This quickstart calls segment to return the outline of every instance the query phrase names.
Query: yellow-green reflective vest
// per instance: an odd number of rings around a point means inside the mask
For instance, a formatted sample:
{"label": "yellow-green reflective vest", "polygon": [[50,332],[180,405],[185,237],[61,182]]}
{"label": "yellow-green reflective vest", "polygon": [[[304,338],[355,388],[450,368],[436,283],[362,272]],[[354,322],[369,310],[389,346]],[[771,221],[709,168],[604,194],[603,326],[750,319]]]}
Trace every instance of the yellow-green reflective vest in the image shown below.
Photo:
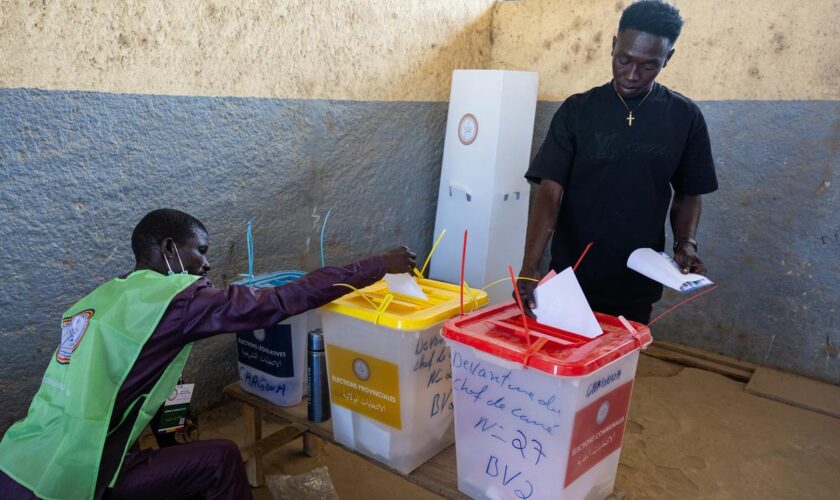
{"label": "yellow-green reflective vest", "polygon": [[[117,394],[147,341],[154,331],[173,298],[196,280],[197,276],[181,275],[166,276],[150,270],[141,270],[105,283],[71,307],[62,318],[61,343],[51,360],[25,419],[11,425],[0,443],[0,469],[40,497],[48,499],[84,499],[93,497],[105,441],[108,433]],[[175,386],[191,349],[188,344],[171,363],[150,392],[133,401],[122,417],[126,418],[137,404],[141,405],[122,456],[134,442]],[[114,485],[119,473],[119,466],[109,484]]]}

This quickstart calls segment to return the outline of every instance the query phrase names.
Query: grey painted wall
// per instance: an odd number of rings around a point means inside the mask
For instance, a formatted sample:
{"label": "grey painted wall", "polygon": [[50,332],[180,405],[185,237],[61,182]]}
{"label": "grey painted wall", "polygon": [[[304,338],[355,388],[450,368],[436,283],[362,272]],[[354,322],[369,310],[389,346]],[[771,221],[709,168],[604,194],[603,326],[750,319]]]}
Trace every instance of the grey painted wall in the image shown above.
{"label": "grey painted wall", "polygon": [[[430,250],[447,107],[445,103],[356,102],[150,96],[16,89],[0,89],[0,315],[4,318],[0,336],[3,363],[0,367],[0,433],[24,414],[58,341],[60,316],[69,305],[102,282],[133,268],[130,237],[134,224],[150,209],[167,206],[185,210],[202,219],[210,231],[211,278],[220,285],[247,271],[245,222],[253,216],[257,273],[281,269],[313,269],[318,266],[321,217],[332,207],[326,235],[326,263],[341,264],[404,242],[423,256]],[[220,399],[222,386],[236,378],[233,336],[223,336],[197,343],[184,376],[198,382],[196,399],[199,409]]]}
{"label": "grey painted wall", "polygon": [[[327,262],[340,264],[404,242],[425,256],[431,244],[447,104],[176,97],[8,89],[0,91],[0,252],[0,351],[5,361],[0,369],[0,432],[24,414],[59,338],[59,320],[66,307],[103,281],[132,268],[129,240],[134,223],[151,208],[169,206],[189,211],[203,220],[210,230],[212,278],[222,285],[246,270],[245,221],[254,216],[257,272],[295,268],[312,269],[317,266],[320,218],[332,207],[327,234]],[[701,252],[720,288],[653,325],[654,335],[838,383],[840,379],[838,302],[840,298],[840,202],[837,195],[840,140],[840,102],[700,102],[711,131],[721,189],[706,198],[700,232]],[[200,381],[196,398],[199,409],[219,400],[222,386],[236,378],[233,336],[223,336],[197,344],[185,376]],[[534,142],[538,146],[559,103],[545,102],[538,105]],[[660,311],[679,298],[666,292]]]}
{"label": "grey painted wall", "polygon": [[[699,232],[700,254],[719,288],[664,317],[651,327],[655,339],[671,340],[840,384],[840,215],[840,101],[704,101],[699,103],[708,124],[721,189],[705,197]],[[534,152],[540,146],[559,102],[543,102],[538,105],[534,141]],[[653,317],[686,298],[668,290],[654,309]]]}

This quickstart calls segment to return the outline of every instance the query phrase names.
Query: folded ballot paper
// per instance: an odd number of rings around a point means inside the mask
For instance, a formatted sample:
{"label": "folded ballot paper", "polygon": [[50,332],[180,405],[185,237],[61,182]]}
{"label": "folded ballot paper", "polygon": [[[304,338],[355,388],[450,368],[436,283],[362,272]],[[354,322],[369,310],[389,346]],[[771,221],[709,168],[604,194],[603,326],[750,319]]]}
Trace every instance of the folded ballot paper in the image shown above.
{"label": "folded ballot paper", "polygon": [[426,301],[428,298],[417,283],[414,277],[407,273],[397,274],[393,274],[387,273],[385,277],[386,284],[388,288],[392,293],[417,298]]}
{"label": "folded ballot paper", "polygon": [[588,303],[571,267],[554,276],[545,278],[535,289],[535,295],[537,307],[532,311],[540,323],[556,328],[591,338],[595,338],[603,333]]}
{"label": "folded ballot paper", "polygon": [[680,271],[680,267],[671,257],[664,253],[656,251],[650,248],[640,248],[632,252],[627,262],[627,266],[651,279],[680,292],[686,292],[712,284],[714,283],[704,276],[692,273],[684,274]]}

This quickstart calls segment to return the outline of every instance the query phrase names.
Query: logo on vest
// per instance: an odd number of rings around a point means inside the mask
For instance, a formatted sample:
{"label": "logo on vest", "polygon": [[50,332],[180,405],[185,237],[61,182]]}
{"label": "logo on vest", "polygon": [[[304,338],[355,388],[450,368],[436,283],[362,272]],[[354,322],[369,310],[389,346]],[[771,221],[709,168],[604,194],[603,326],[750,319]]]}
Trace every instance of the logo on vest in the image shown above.
{"label": "logo on vest", "polygon": [[90,309],[81,312],[71,317],[62,320],[61,333],[61,343],[56,353],[56,361],[61,364],[69,364],[72,354],[76,349],[88,328],[90,320],[94,314],[94,310]]}

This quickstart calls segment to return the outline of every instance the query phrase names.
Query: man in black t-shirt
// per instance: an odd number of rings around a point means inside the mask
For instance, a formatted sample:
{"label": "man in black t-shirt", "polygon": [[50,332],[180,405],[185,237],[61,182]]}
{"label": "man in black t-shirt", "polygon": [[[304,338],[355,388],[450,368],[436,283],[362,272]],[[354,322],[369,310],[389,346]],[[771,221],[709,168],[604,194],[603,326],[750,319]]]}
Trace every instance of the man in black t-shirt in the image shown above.
{"label": "man in black t-shirt", "polygon": [[[691,100],[653,81],[675,52],[673,47],[683,23],[677,8],[659,0],[641,0],[624,9],[612,47],[612,82],[567,98],[553,118],[545,140],[525,176],[538,185],[528,224],[524,259],[520,276],[540,278],[539,264],[550,235],[554,233],[551,249],[551,267],[558,272],[574,264],[589,242],[594,244],[575,273],[593,310],[648,323],[653,303],[661,298],[662,286],[625,267],[631,251],[646,246],[662,252],[665,243],[664,224],[669,210],[674,239],[674,257],[684,272],[705,273],[705,267],[697,253],[696,231],[701,213],[701,196],[718,189],[708,132],[701,110]],[[535,308],[534,281],[520,280],[518,287],[527,308]]]}

